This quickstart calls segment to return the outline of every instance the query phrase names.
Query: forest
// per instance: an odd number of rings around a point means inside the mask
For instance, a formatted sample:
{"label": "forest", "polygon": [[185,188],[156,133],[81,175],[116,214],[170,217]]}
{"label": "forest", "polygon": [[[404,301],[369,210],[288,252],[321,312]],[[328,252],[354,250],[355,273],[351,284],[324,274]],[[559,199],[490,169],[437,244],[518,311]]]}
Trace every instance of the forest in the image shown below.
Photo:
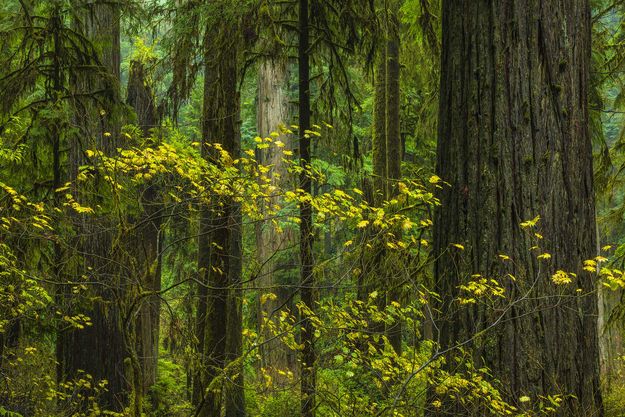
{"label": "forest", "polygon": [[624,417],[625,408],[625,0],[0,0],[0,417],[447,417]]}

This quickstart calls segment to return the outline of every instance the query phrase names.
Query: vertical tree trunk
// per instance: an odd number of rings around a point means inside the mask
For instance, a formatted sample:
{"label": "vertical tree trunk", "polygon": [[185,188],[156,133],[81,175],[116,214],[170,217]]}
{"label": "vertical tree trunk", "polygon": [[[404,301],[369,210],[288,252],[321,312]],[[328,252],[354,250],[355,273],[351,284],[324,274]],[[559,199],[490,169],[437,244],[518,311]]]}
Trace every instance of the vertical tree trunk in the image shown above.
{"label": "vertical tree trunk", "polygon": [[[199,344],[198,351],[201,355],[202,369],[196,380],[195,396],[199,417],[220,417],[222,408],[224,383],[223,373],[227,358],[226,341],[229,331],[241,331],[240,317],[230,316],[228,305],[232,280],[240,281],[241,244],[239,210],[231,197],[224,197],[222,201],[214,201],[210,207],[203,207],[200,227],[198,267],[200,284],[197,321]],[[205,72],[202,151],[210,163],[222,164],[218,153],[208,146],[218,142],[235,160],[240,150],[238,126],[237,64],[236,27],[229,27],[215,37],[215,28],[207,28],[205,40]],[[235,317],[236,327],[228,329],[228,317]],[[221,42],[215,59],[213,43]],[[239,253],[229,253],[232,249]]]}
{"label": "vertical tree trunk", "polygon": [[[243,268],[243,245],[241,204],[232,202],[232,213],[230,217],[228,230],[230,234],[229,242],[230,246],[229,250],[230,262],[229,279],[230,291],[228,297],[227,333],[226,344],[226,351],[229,371],[227,375],[228,381],[225,398],[225,417],[242,417],[246,416],[244,389],[244,369],[242,360],[243,302],[243,282],[242,278]],[[235,91],[236,105],[236,125],[235,140],[230,151],[234,158],[239,158],[241,149],[240,108],[240,94]]]}
{"label": "vertical tree trunk", "polygon": [[[265,213],[265,220],[256,224],[256,242],[258,262],[261,268],[257,282],[260,298],[267,293],[275,293],[276,299],[269,298],[263,303],[259,303],[258,322],[262,323],[263,318],[275,321],[279,317],[280,309],[288,303],[290,294],[286,284],[296,284],[286,280],[297,261],[294,249],[297,241],[293,228],[279,228],[274,222],[280,222],[280,218],[275,219],[269,213]],[[264,61],[260,64],[258,88],[257,121],[258,134],[262,137],[269,137],[273,131],[281,134],[275,139],[283,142],[286,150],[293,150],[292,140],[281,129],[287,126],[289,117],[288,78],[287,61],[284,57]],[[271,186],[276,187],[276,193],[260,204],[270,207],[283,206],[278,190],[289,189],[293,179],[288,171],[281,148],[274,146],[264,149],[259,149],[257,158],[259,163],[270,168],[266,176],[271,180]],[[278,370],[294,369],[295,364],[287,346],[266,330],[262,336],[268,342],[261,347],[261,365],[270,375],[276,386],[281,387],[289,382]]]}
{"label": "vertical tree trunk", "polygon": [[[299,0],[298,72],[299,88],[299,133],[300,165],[304,169],[300,176],[300,188],[307,194],[312,194],[312,186],[311,179],[307,171],[311,161],[310,148],[310,139],[306,131],[310,129],[310,79],[309,56],[309,0]],[[301,337],[302,348],[301,367],[301,411],[302,417],[314,417],[315,403],[316,377],[316,358],[314,342],[314,328],[310,319],[305,312],[302,316]],[[300,288],[301,302],[309,308],[314,310],[313,239],[314,241],[313,229],[312,208],[310,202],[303,200],[300,204],[300,246],[301,280]]]}
{"label": "vertical tree trunk", "polygon": [[[161,288],[161,253],[163,235],[161,230],[162,222],[159,215],[159,191],[156,184],[146,184],[140,191],[141,204],[144,211],[140,218],[131,220],[132,235],[130,239],[128,251],[137,267],[136,275],[141,279],[139,286],[143,292],[148,291],[155,293],[141,299],[137,324],[137,351],[142,367],[142,379],[143,391],[147,392],[156,381],[159,343],[160,317],[160,298],[157,293]],[[137,118],[137,123],[141,128],[146,139],[151,129],[155,128],[158,122],[158,118],[155,100],[146,74],[144,64],[138,61],[131,61],[127,92],[127,102],[135,111]]]}
{"label": "vertical tree trunk", "polygon": [[[91,318],[92,325],[80,330],[71,328],[61,330],[57,337],[58,379],[62,381],[76,377],[83,371],[93,376],[95,380],[108,380],[107,389],[98,400],[102,408],[120,412],[127,403],[127,384],[124,366],[124,359],[126,355],[119,303],[123,296],[119,282],[119,269],[113,261],[112,247],[113,243],[109,225],[102,223],[98,217],[75,216],[77,234],[87,238],[79,238],[75,245],[79,250],[68,264],[67,276],[73,281],[79,280],[83,275],[102,284],[93,287],[93,295],[99,298],[84,305],[76,305],[71,293],[71,283],[59,286],[57,297],[60,302],[71,313],[83,313]],[[78,75],[75,81],[82,94],[100,90],[106,91],[103,96],[100,92],[101,102],[111,107],[119,101],[120,52],[119,15],[118,4],[80,4],[79,19],[76,23],[77,31],[94,43],[100,61],[108,73],[98,86],[88,81],[85,75]],[[115,148],[114,138],[118,130],[117,123],[110,113],[101,113],[101,109],[87,102],[84,107],[85,114],[75,116],[84,133],[71,144],[69,161],[70,171],[69,180],[75,182],[79,166],[85,163],[81,153],[87,149],[96,147],[111,155]],[[82,192],[75,183],[73,192],[79,197]],[[93,199],[85,204],[94,204]]]}
{"label": "vertical tree trunk", "polygon": [[[496,328],[472,341],[476,361],[489,367],[500,383],[505,399],[522,409],[521,396],[529,396],[534,403],[539,395],[568,394],[557,414],[561,416],[602,415],[596,322],[597,304],[594,275],[582,270],[582,261],[595,258],[595,217],[591,144],[589,139],[587,94],[590,56],[590,8],[587,0],[458,1],[444,0],[443,5],[443,45],[437,170],[440,177],[451,184],[440,192],[441,206],[435,213],[434,245],[436,254],[435,279],[443,303],[440,307],[446,316],[439,317],[440,341],[443,348],[465,341],[503,316]],[[497,310],[461,306],[454,300],[458,295],[458,286],[475,273],[498,280],[506,291],[506,301]],[[557,269],[578,274],[570,285],[557,287],[550,278]],[[521,222],[541,215],[538,225],[543,240],[520,228]],[[453,415],[474,415],[459,404],[444,410]],[[551,260],[538,260],[532,246],[552,255]],[[511,256],[510,263],[497,258],[499,253]],[[465,246],[462,252],[450,247],[454,242]]]}
{"label": "vertical tree trunk", "polygon": [[[399,51],[400,41],[399,36],[398,1],[394,1],[390,6],[387,25],[386,62],[386,156],[387,177],[386,196],[389,201],[396,196],[397,184],[401,177],[401,171],[402,149],[400,129],[400,72]],[[390,254],[395,262],[390,262],[388,274],[390,275],[388,297],[388,303],[400,301],[401,269],[393,267],[398,263],[395,254]],[[397,354],[401,354],[401,345],[402,339],[401,324],[399,321],[389,325],[386,331],[388,339]],[[402,230],[394,230],[395,235],[400,235]]]}
{"label": "vertical tree trunk", "polygon": [[[387,158],[387,57],[386,42],[380,42],[378,46],[374,74],[374,106],[372,131],[373,189],[369,204],[376,207],[381,207],[386,199],[386,191],[388,179]],[[377,292],[378,296],[375,300],[377,307],[382,312],[386,306],[386,273],[385,269],[386,245],[380,229],[370,225],[365,232],[374,242],[370,249],[365,246],[363,260],[363,280],[360,285],[359,292],[360,301],[368,302],[370,294]],[[370,331],[380,334],[384,334],[384,323],[370,323]]]}
{"label": "vertical tree trunk", "polygon": [[380,207],[386,197],[387,171],[387,140],[386,127],[387,107],[386,84],[387,64],[386,45],[382,44],[378,48],[377,64],[375,69],[374,88],[374,93],[373,140],[372,154],[373,160],[373,183],[374,193],[373,204]]}

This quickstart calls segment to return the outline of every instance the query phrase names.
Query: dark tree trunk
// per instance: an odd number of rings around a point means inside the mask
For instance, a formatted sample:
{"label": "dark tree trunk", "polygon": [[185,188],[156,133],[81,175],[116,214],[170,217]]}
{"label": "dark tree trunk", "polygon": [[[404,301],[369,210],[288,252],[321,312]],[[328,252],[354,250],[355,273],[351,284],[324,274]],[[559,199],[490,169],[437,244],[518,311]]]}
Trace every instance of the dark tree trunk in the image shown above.
{"label": "dark tree trunk", "polygon": [[[131,235],[129,241],[128,253],[133,257],[132,261],[136,266],[135,276],[140,277],[139,287],[143,293],[150,292],[154,294],[145,296],[141,295],[138,319],[136,324],[137,354],[141,363],[142,373],[142,392],[146,392],[156,383],[158,355],[160,322],[160,297],[158,293],[161,288],[161,254],[163,236],[161,220],[159,210],[160,191],[157,185],[148,183],[140,189],[140,198],[143,214],[137,219],[130,219]],[[157,126],[158,118],[155,100],[147,76],[144,64],[138,61],[131,61],[127,92],[127,104],[134,108],[137,118],[137,123],[142,130],[145,138],[149,136],[149,131]]]}
{"label": "dark tree trunk", "polygon": [[387,169],[386,128],[386,110],[387,106],[386,91],[387,58],[385,45],[383,43],[378,46],[378,53],[375,71],[374,88],[374,101],[372,154],[373,158],[373,186],[374,190],[373,203],[377,206],[381,206],[386,197]]}
{"label": "dark tree trunk", "polygon": [[[588,130],[587,98],[590,55],[590,8],[587,0],[443,1],[443,44],[437,173],[451,185],[440,192],[441,206],[435,213],[434,246],[438,257],[435,266],[436,291],[442,296],[439,339],[443,348],[467,340],[503,316],[495,328],[473,340],[474,360],[489,367],[500,384],[505,399],[522,409],[526,405],[517,401],[524,395],[536,402],[538,395],[569,394],[557,415],[566,416],[602,415],[597,338],[597,301],[594,275],[582,270],[582,261],[596,257],[592,154]],[[458,305],[458,286],[474,273],[498,279],[505,288],[507,298],[496,310]],[[550,277],[559,269],[578,274],[568,286],[555,286]],[[521,222],[541,215],[538,225],[543,241],[519,226]],[[447,413],[455,415],[483,415],[481,411],[448,404]],[[549,261],[537,260],[534,244],[553,256]],[[513,260],[505,263],[497,255],[508,254]],[[466,246],[463,252],[449,246],[455,243]],[[516,282],[505,275],[509,272],[516,277]]]}
{"label": "dark tree trunk", "polygon": [[[230,291],[228,295],[227,318],[226,354],[229,370],[227,377],[228,381],[225,394],[225,417],[245,417],[246,413],[245,407],[244,384],[244,369],[242,359],[243,303],[242,272],[243,274],[242,221],[241,204],[233,202],[231,215],[229,219],[229,245],[230,266],[228,279],[230,287]],[[229,151],[237,159],[240,155],[241,142],[240,129],[240,95],[235,92],[236,104],[236,112],[235,139]]]}
{"label": "dark tree trunk", "polygon": [[[221,413],[225,379],[221,378],[228,356],[226,342],[229,331],[241,331],[240,313],[229,314],[228,302],[231,298],[231,280],[237,280],[240,288],[240,226],[239,210],[231,197],[223,197],[221,201],[214,200],[210,207],[204,207],[201,212],[198,267],[200,285],[198,290],[197,333],[199,340],[198,351],[201,357],[201,369],[194,382],[194,394],[198,417],[219,417]],[[239,101],[237,91],[237,26],[228,28],[215,39],[216,30],[207,27],[205,42],[205,71],[202,148],[205,157],[212,163],[221,164],[219,153],[209,146],[218,142],[235,160],[240,150],[238,127]],[[213,47],[216,39],[219,46],[218,50]],[[228,330],[228,324],[236,326]],[[235,249],[238,253],[229,253]],[[230,324],[226,318],[231,317]],[[236,296],[238,304],[240,296]]]}
{"label": "dark tree trunk", "polygon": [[[107,379],[107,391],[98,399],[102,408],[121,411],[128,401],[128,388],[124,364],[126,353],[119,302],[124,299],[119,280],[119,267],[113,260],[113,241],[109,224],[101,218],[78,215],[73,218],[77,234],[81,236],[75,243],[77,251],[72,260],[67,260],[65,275],[72,282],[80,281],[82,275],[99,282],[90,290],[95,299],[84,304],[77,304],[71,292],[72,283],[61,285],[58,289],[57,298],[69,316],[81,312],[91,318],[92,325],[77,330],[69,326],[60,330],[57,339],[58,379],[62,381],[77,377],[83,371],[93,376],[95,380]],[[111,108],[119,101],[119,85],[120,63],[119,10],[116,4],[98,4],[80,4],[79,20],[75,24],[76,30],[94,43],[100,61],[107,72],[99,74],[102,82],[91,83],[83,73],[77,75],[74,81],[79,93],[86,93],[98,96],[101,103]],[[111,155],[115,148],[115,138],[118,126],[110,111],[103,113],[91,103],[83,103],[85,113],[76,115],[77,124],[82,128],[81,135],[75,139],[71,145],[69,161],[69,181],[76,181],[79,166],[85,163],[82,153],[89,148],[97,148]],[[74,183],[73,193],[80,199],[83,191]],[[96,198],[82,199],[84,204],[97,204]]]}
{"label": "dark tree trunk", "polygon": [[[399,2],[394,1],[390,6],[388,26],[387,31],[386,54],[386,164],[387,173],[386,196],[389,201],[396,196],[397,184],[401,177],[402,150],[400,128],[400,72],[399,49],[400,45],[398,12]],[[401,268],[396,268],[397,262],[395,253],[390,254],[391,260],[387,273],[390,277],[388,284],[388,292],[387,299],[388,303],[400,301],[401,275]],[[397,321],[389,325],[386,330],[389,341],[397,354],[401,354],[401,345],[402,339],[401,322]],[[397,235],[401,235],[401,230],[392,231]]]}
{"label": "dark tree trunk", "polygon": [[[386,191],[388,183],[387,154],[387,54],[386,41],[378,43],[374,74],[374,104],[372,134],[372,145],[373,177],[371,182],[373,189],[368,202],[373,206],[381,207],[387,198]],[[358,299],[368,303],[370,294],[377,292],[378,296],[374,299],[380,312],[384,310],[386,306],[387,283],[385,267],[386,249],[383,232],[377,227],[370,225],[365,230],[368,239],[373,241],[372,247],[365,246],[362,250],[363,279],[358,289]],[[385,323],[373,322],[369,324],[370,331],[380,334],[385,334]]]}
{"label": "dark tree trunk", "polygon": [[[306,131],[310,129],[310,78],[309,55],[309,0],[299,0],[299,7],[298,70],[299,90],[299,136],[300,166],[305,168],[300,175],[300,187],[306,194],[312,194],[312,186],[311,179],[307,171],[311,161],[310,146],[310,139]],[[304,312],[302,316],[301,337],[302,349],[300,377],[301,381],[301,411],[302,417],[314,417],[316,382],[316,358],[314,341],[314,325]],[[300,245],[301,281],[300,288],[301,300],[309,309],[314,309],[313,240],[312,205],[307,201],[301,201],[300,206]]]}

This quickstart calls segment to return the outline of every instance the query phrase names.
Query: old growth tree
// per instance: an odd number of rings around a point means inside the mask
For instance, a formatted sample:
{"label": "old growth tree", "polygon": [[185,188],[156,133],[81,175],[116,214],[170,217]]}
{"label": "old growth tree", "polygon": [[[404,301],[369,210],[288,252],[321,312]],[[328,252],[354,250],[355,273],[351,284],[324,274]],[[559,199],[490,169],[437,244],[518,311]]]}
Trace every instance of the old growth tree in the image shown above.
{"label": "old growth tree", "polygon": [[[441,205],[435,216],[435,252],[442,254],[435,264],[436,288],[442,298],[441,313],[437,325],[439,341],[446,348],[471,339],[475,361],[489,367],[500,382],[506,399],[522,408],[524,399],[557,394],[567,395],[558,415],[575,416],[602,415],[602,400],[599,387],[595,284],[593,274],[582,270],[584,261],[596,257],[595,215],[588,107],[591,20],[589,3],[585,0],[561,1],[466,1],[443,1],[443,33],[437,174],[451,185],[440,191]],[[474,278],[473,274],[499,279],[508,297],[492,311],[477,303],[460,306],[455,298],[459,296],[458,286]],[[456,402],[445,411],[457,415],[475,415],[480,412]],[[573,281],[567,286],[555,286],[551,276],[559,270],[567,272]],[[535,227],[521,227],[522,222],[541,216]],[[464,252],[453,244],[464,246]]]}

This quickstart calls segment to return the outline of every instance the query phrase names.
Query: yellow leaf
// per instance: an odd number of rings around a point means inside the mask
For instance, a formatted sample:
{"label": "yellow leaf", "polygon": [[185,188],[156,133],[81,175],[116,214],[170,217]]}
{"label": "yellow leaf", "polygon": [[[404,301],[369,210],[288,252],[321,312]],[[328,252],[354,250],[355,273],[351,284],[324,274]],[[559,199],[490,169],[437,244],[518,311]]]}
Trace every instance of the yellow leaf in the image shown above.
{"label": "yellow leaf", "polygon": [[277,298],[277,296],[275,294],[271,293],[267,293],[260,296],[260,303],[261,305],[265,304],[268,300],[276,300]]}
{"label": "yellow leaf", "polygon": [[537,224],[540,219],[540,215],[537,216],[531,220],[528,220],[521,223],[520,226],[523,228],[528,228],[533,227]]}
{"label": "yellow leaf", "polygon": [[436,175],[434,175],[429,178],[429,182],[432,184],[436,184],[440,182],[441,180],[441,178]]}
{"label": "yellow leaf", "polygon": [[369,221],[367,220],[361,220],[357,225],[358,228],[363,228],[369,225]]}
{"label": "yellow leaf", "polygon": [[571,278],[567,272],[560,270],[559,270],[554,274],[552,276],[552,281],[557,285],[561,285],[568,284],[572,281]]}

